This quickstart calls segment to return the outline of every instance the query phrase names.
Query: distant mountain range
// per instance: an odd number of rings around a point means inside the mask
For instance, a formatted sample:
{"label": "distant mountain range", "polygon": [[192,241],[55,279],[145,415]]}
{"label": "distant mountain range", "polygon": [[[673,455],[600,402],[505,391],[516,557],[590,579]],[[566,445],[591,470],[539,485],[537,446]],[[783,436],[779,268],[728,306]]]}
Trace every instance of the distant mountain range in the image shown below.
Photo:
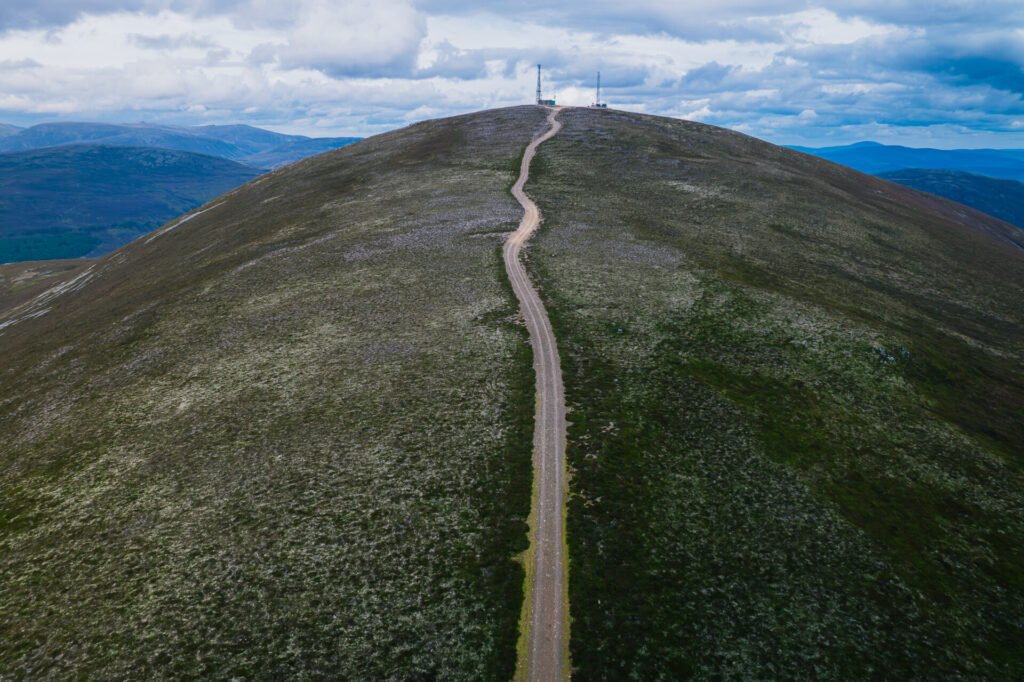
{"label": "distant mountain range", "polygon": [[874,142],[863,142],[855,144],[835,147],[817,148],[793,146],[793,149],[848,166],[865,173],[878,174],[910,168],[919,169],[939,169],[965,172],[1007,179],[1024,180],[1024,150],[1014,149],[997,150],[993,149],[968,149],[946,150],[885,145]]}
{"label": "distant mountain range", "polygon": [[262,174],[263,170],[222,158],[168,149],[87,145],[68,145],[0,155],[0,262],[67,258],[103,255],[174,218]]}
{"label": "distant mountain range", "polygon": [[68,122],[64,123],[45,123],[22,129],[12,126],[0,126],[0,152],[23,151],[72,144],[98,144],[108,146],[149,147],[177,150],[219,157],[262,168],[270,169],[296,161],[311,155],[350,144],[360,138],[310,138],[303,136],[281,134],[246,125],[218,125],[187,127],[156,125],[144,123],[120,125],[99,123]]}
{"label": "distant mountain range", "polygon": [[1024,170],[1024,150],[1014,149],[945,150],[884,145],[874,142],[862,142],[851,145],[821,148],[797,147],[791,148],[872,174],[896,183],[953,200],[1001,219],[1024,229]]}
{"label": "distant mountain range", "polygon": [[0,262],[67,258],[103,255],[167,221],[267,171],[352,143],[360,138],[311,138],[277,133],[245,125],[178,127],[142,123],[125,125],[73,122],[40,124],[26,129],[0,123]]}
{"label": "distant mountain range", "polygon": [[293,141],[252,154],[242,160],[249,165],[261,168],[272,169],[312,156],[338,148],[356,141],[360,138],[312,138]]}

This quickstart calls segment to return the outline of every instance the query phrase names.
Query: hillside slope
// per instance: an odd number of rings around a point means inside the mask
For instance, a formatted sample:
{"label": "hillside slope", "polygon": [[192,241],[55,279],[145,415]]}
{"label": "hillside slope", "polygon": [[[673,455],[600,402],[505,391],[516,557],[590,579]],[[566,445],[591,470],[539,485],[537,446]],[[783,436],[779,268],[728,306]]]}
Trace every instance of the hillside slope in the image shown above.
{"label": "hillside slope", "polygon": [[51,261],[36,261],[6,264],[0,264],[0,320],[10,310],[22,305],[51,288],[57,286],[79,274],[93,263],[88,259],[60,259]]}
{"label": "hillside slope", "polygon": [[524,148],[546,117],[530,106],[417,125],[288,167],[223,196],[191,219],[140,239],[64,283],[61,292],[0,319],[0,653],[0,673],[14,677],[152,678],[197,677],[396,679],[500,679],[512,676],[523,573],[512,557],[524,549],[529,489],[533,373],[529,351],[502,268],[499,233],[514,230],[520,210],[508,192]]}
{"label": "hillside slope", "polygon": [[546,218],[529,260],[560,340],[571,424],[568,456],[573,473],[568,528],[571,561],[572,657],[580,679],[775,678],[858,679],[1021,678],[1024,654],[1019,645],[1024,606],[1024,311],[1024,251],[1010,243],[1019,230],[963,207],[732,132],[693,123],[609,111],[563,110],[563,131],[540,149],[529,189]]}
{"label": "hillside slope", "polygon": [[262,174],[261,170],[224,159],[165,149],[74,145],[15,153],[0,154],[0,262],[69,258],[106,254],[171,219]]}
{"label": "hillside slope", "polygon": [[950,199],[988,214],[1024,229],[1024,183],[1016,180],[1007,180],[958,171],[926,169],[903,169],[878,175],[884,179]]}
{"label": "hillside slope", "polygon": [[[226,677],[384,679],[504,679],[512,673],[523,573],[512,557],[524,549],[534,402],[532,362],[500,261],[501,233],[513,230],[521,215],[510,191],[524,147],[544,127],[544,109],[520,107],[419,124],[269,173],[68,277],[52,292],[0,314],[0,671],[11,677]],[[715,127],[607,110],[564,109],[562,130],[539,149],[526,189],[545,216],[523,257],[549,312],[561,354],[569,412],[571,649],[577,679],[778,678],[1016,679],[1024,676],[1019,634],[1024,615],[1024,349],[1024,256],[1016,228],[959,205]]]}

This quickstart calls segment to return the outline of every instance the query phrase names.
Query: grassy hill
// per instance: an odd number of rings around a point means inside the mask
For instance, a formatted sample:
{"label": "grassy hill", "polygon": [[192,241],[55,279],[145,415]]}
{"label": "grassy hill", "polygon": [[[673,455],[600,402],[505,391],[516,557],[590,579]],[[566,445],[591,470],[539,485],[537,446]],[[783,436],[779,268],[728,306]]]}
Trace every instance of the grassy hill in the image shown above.
{"label": "grassy hill", "polygon": [[523,573],[513,557],[525,548],[525,519],[528,514],[533,375],[529,351],[502,268],[499,232],[514,230],[520,211],[509,193],[523,148],[545,121],[543,111],[525,107],[418,125],[287,167],[223,196],[192,220],[135,242],[64,283],[65,294],[7,313],[0,324],[0,626],[0,674],[15,677],[153,678],[157,677],[409,679],[499,679],[511,677]]}
{"label": "grassy hill", "polygon": [[27,302],[51,288],[57,286],[85,270],[93,262],[88,259],[60,259],[51,261],[35,261],[6,264],[0,264],[0,316],[13,309]]}
{"label": "grassy hill", "polygon": [[1024,150],[1006,149],[968,149],[946,150],[923,148],[913,148],[895,145],[884,145],[873,142],[863,142],[858,144],[823,148],[792,147],[796,149],[867,173],[878,174],[910,168],[921,169],[940,169],[967,172],[1005,179],[1024,180]]}
{"label": "grassy hill", "polygon": [[172,150],[84,145],[74,145],[0,155],[0,262],[72,258],[106,253],[155,228],[170,219],[260,175],[263,171],[223,159]]}
{"label": "grassy hill", "polygon": [[1024,598],[1024,343],[1024,252],[1009,241],[1016,229],[963,207],[729,131],[698,124],[615,112],[572,109],[563,112],[564,131],[541,148],[531,183],[546,220],[528,263],[541,285],[562,350],[570,409],[572,655],[581,679],[772,678],[1015,678],[1024,673],[1019,637]]}
{"label": "grassy hill", "polygon": [[[0,313],[0,670],[11,677],[337,677],[351,679],[501,679],[512,672],[522,573],[512,558],[524,548],[534,401],[531,359],[500,261],[500,232],[513,230],[520,213],[509,193],[526,142],[544,127],[544,110],[522,106],[420,124],[283,168],[237,189],[194,214],[62,278],[58,290]],[[573,660],[577,679],[776,678],[1015,679],[1024,673],[1019,637],[1024,610],[1024,312],[1024,258],[1016,228],[956,204],[711,126],[613,111],[566,109],[563,132],[541,147],[527,187],[546,219],[526,257],[559,337],[570,411],[570,576]]]}
{"label": "grassy hill", "polygon": [[903,169],[878,175],[884,179],[950,199],[978,210],[1020,227],[1024,229],[1024,183],[1014,180],[1006,180],[969,173],[936,169]]}

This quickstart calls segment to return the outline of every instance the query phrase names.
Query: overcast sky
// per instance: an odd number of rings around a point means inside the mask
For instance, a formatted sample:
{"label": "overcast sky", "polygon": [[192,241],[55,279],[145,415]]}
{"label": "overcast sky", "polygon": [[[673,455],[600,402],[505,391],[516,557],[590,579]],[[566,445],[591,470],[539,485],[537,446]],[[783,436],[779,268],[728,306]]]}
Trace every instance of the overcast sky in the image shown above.
{"label": "overcast sky", "polygon": [[546,90],[564,104],[588,105],[592,100],[595,72],[601,69],[606,99],[612,107],[698,120],[737,129],[777,143],[827,145],[868,139],[923,147],[1024,147],[1024,0],[838,0],[829,2],[733,0],[592,0],[467,2],[447,0],[0,0],[0,122],[22,125],[51,120],[147,121],[186,124],[241,122],[316,136],[372,134],[427,118],[532,101],[537,61],[545,64]]}

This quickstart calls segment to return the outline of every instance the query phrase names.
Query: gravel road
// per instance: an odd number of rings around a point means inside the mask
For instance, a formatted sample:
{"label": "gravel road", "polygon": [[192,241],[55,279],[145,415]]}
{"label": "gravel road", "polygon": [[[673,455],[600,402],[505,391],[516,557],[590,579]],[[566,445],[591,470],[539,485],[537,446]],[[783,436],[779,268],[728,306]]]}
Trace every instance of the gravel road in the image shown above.
{"label": "gravel road", "polygon": [[530,143],[524,154],[519,178],[511,192],[524,208],[524,215],[518,229],[509,236],[503,248],[505,266],[524,316],[533,350],[537,399],[535,422],[533,460],[534,472],[531,523],[532,578],[527,587],[527,649],[520,657],[516,678],[530,680],[561,680],[569,677],[568,645],[569,625],[567,587],[568,568],[565,553],[565,510],[566,468],[565,457],[566,427],[564,391],[558,350],[548,315],[519,258],[519,253],[541,222],[539,209],[524,191],[531,162],[540,144],[557,134],[562,127],[557,118],[559,108],[553,108],[548,118],[551,128]]}

